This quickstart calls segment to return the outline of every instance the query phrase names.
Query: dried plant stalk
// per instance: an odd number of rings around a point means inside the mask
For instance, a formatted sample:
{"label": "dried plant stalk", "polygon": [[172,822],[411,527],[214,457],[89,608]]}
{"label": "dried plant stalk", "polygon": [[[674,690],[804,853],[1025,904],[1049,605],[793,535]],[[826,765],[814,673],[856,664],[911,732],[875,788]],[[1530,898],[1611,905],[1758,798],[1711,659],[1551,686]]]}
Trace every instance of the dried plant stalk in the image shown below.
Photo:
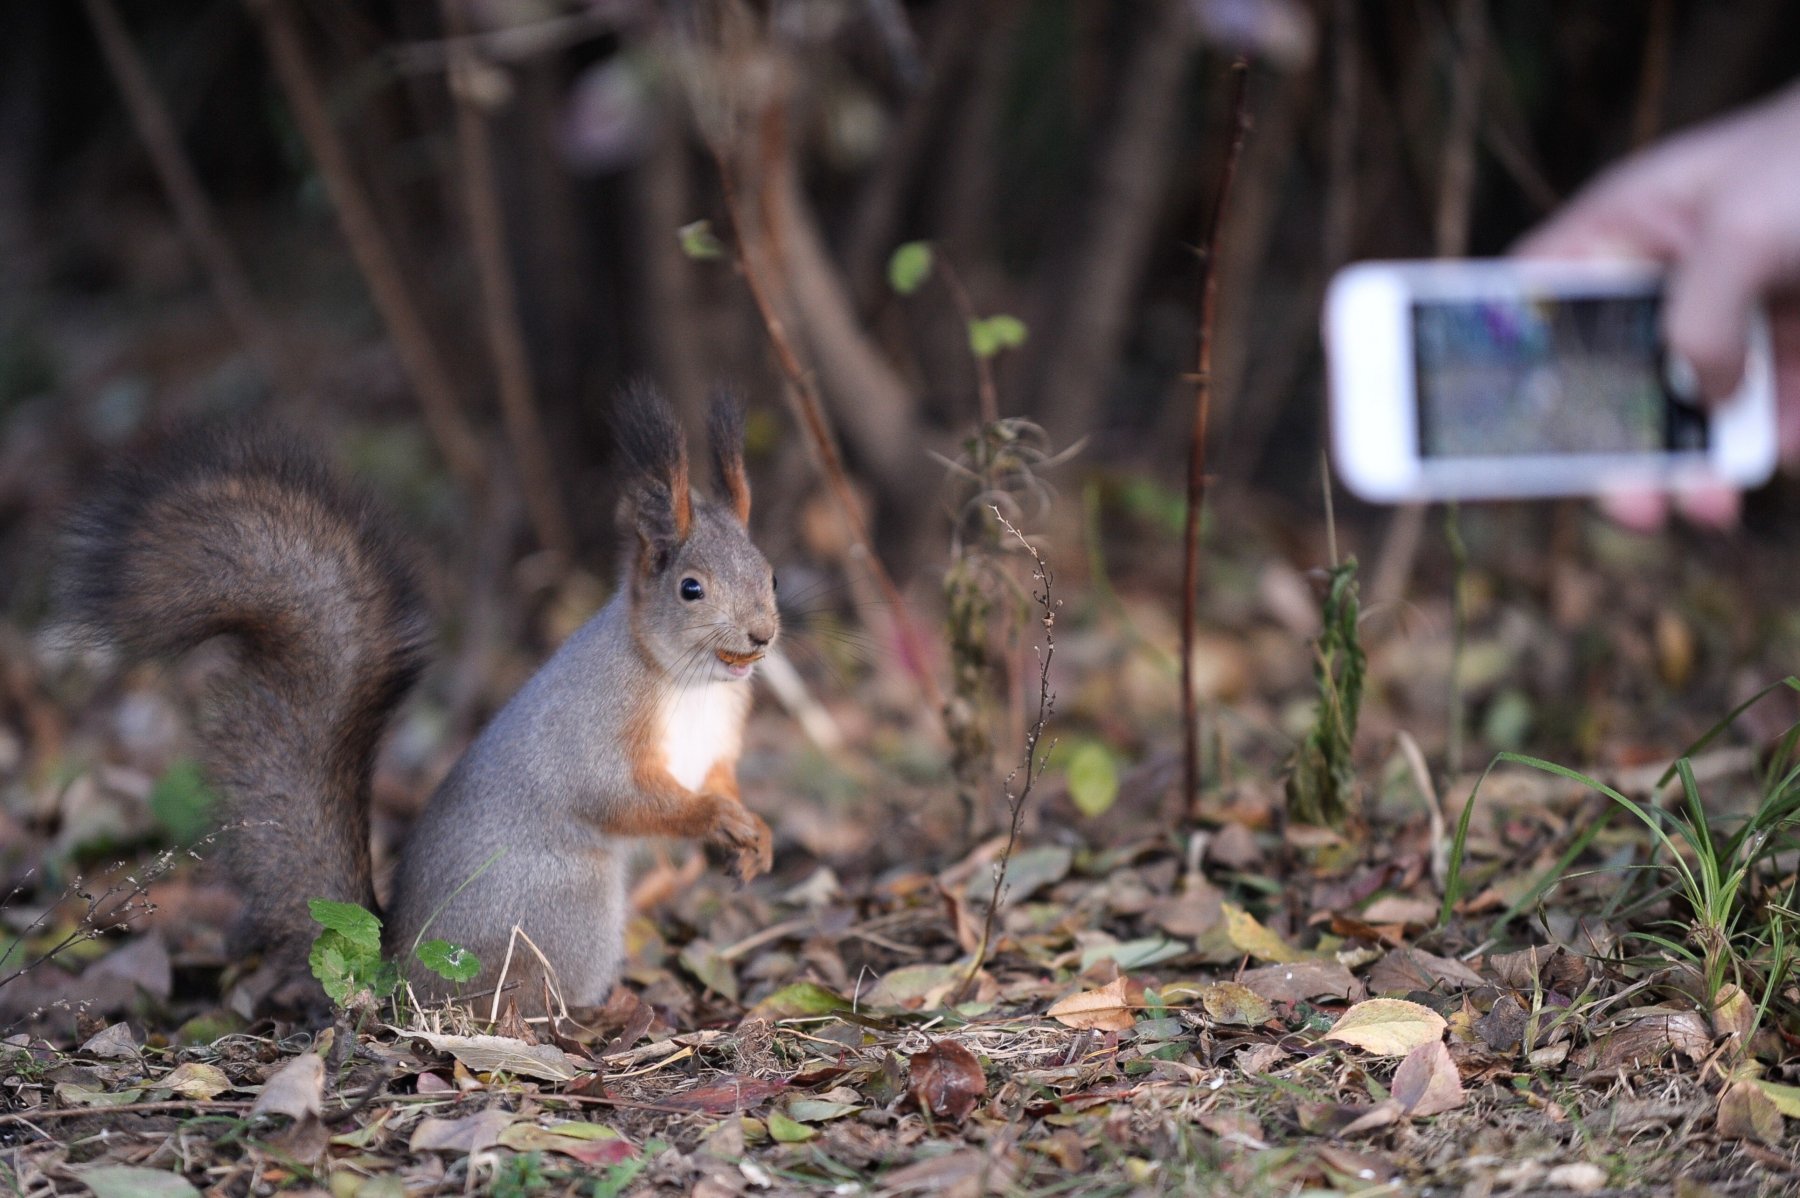
{"label": "dried plant stalk", "polygon": [[1194,413],[1188,463],[1181,628],[1181,709],[1183,724],[1183,798],[1188,819],[1194,819],[1199,799],[1199,748],[1193,676],[1193,648],[1199,569],[1199,533],[1207,482],[1206,450],[1212,388],[1212,353],[1217,301],[1217,254],[1231,190],[1249,127],[1248,64],[1241,58],[1233,64],[1232,129],[1216,199],[1201,253],[1201,284],[1194,387]]}

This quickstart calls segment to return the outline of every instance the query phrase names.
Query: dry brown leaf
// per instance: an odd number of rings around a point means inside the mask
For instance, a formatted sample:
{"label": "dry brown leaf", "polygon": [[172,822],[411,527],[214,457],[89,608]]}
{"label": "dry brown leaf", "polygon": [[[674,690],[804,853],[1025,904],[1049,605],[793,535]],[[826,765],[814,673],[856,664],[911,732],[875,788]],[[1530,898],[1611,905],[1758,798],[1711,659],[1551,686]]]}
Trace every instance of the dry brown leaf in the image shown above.
{"label": "dry brown leaf", "polygon": [[925,1051],[909,1057],[908,1092],[920,1108],[936,1118],[959,1124],[987,1092],[986,1078],[978,1060],[967,1048],[954,1040],[942,1039],[933,1042]]}
{"label": "dry brown leaf", "polygon": [[324,1059],[320,1056],[309,1052],[295,1057],[269,1078],[251,1108],[251,1115],[285,1114],[297,1120],[319,1115],[322,1109],[322,1094],[325,1075]]}
{"label": "dry brown leaf", "polygon": [[464,1117],[454,1119],[426,1118],[415,1128],[409,1141],[409,1152],[441,1151],[464,1155],[490,1148],[498,1144],[505,1129],[522,1116],[497,1108],[490,1108]]}
{"label": "dry brown leaf", "polygon": [[487,1035],[465,1036],[436,1034],[395,1029],[403,1034],[424,1041],[437,1051],[449,1053],[469,1069],[478,1072],[502,1072],[554,1081],[570,1081],[584,1072],[578,1062],[558,1047],[548,1044],[531,1045],[509,1037]]}
{"label": "dry brown leaf", "polygon": [[1747,993],[1735,984],[1727,982],[1720,987],[1714,1002],[1711,1021],[1714,1034],[1718,1036],[1735,1036],[1740,1045],[1747,1044],[1755,1029],[1756,1015],[1756,1006]]}
{"label": "dry brown leaf", "polygon": [[1403,1057],[1419,1046],[1442,1038],[1447,1026],[1445,1019],[1434,1011],[1417,1003],[1399,999],[1375,998],[1355,1005],[1345,1012],[1325,1037],[1355,1046],[1378,1056]]}
{"label": "dry brown leaf", "polygon": [[1290,945],[1244,910],[1233,904],[1225,903],[1221,905],[1227,936],[1234,947],[1255,959],[1278,964],[1297,962],[1306,959],[1306,954]]}
{"label": "dry brown leaf", "polygon": [[1663,1009],[1635,1013],[1632,1021],[1600,1037],[1584,1054],[1584,1063],[1588,1068],[1610,1072],[1621,1067],[1632,1068],[1648,1067],[1662,1061],[1672,1049],[1696,1062],[1703,1059],[1711,1052],[1712,1038],[1709,1023],[1696,1011]]}
{"label": "dry brown leaf", "polygon": [[1369,989],[1376,994],[1403,994],[1414,990],[1454,992],[1483,985],[1487,982],[1481,975],[1460,961],[1435,955],[1416,948],[1406,947],[1389,952],[1369,970],[1367,981]]}
{"label": "dry brown leaf", "polygon": [[1431,1040],[1410,1051],[1396,1071],[1391,1089],[1392,1096],[1399,1102],[1407,1115],[1417,1118],[1435,1115],[1461,1106],[1465,1099],[1460,1076],[1447,1047],[1442,1040]]}
{"label": "dry brown leaf", "polygon": [[1335,961],[1306,960],[1266,966],[1243,972],[1237,981],[1270,1001],[1293,1003],[1320,997],[1328,997],[1348,1001],[1359,1000],[1367,995],[1364,987],[1342,963]]}
{"label": "dry brown leaf", "polygon": [[1751,1081],[1737,1081],[1728,1086],[1720,1096],[1716,1119],[1717,1132],[1723,1139],[1752,1140],[1773,1146],[1780,1144],[1783,1131],[1783,1118],[1774,1101]]}
{"label": "dry brown leaf", "polygon": [[1071,1028],[1116,1031],[1128,1030],[1135,1024],[1129,978],[1122,976],[1096,990],[1079,992],[1064,998],[1052,1006],[1047,1013],[1049,1017]]}

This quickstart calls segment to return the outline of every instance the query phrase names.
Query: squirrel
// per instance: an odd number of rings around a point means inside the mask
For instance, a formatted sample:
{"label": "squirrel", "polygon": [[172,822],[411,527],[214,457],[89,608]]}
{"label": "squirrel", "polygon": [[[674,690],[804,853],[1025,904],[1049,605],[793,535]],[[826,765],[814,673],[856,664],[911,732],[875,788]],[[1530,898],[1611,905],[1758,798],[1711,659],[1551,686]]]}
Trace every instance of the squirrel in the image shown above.
{"label": "squirrel", "polygon": [[[742,457],[743,411],[728,395],[715,398],[708,419],[717,497],[691,489],[682,432],[667,403],[640,386],[619,404],[618,439],[630,473],[618,511],[626,548],[614,597],[551,656],[473,741],[429,800],[404,843],[384,924],[384,949],[423,999],[452,996],[450,984],[419,965],[412,948],[429,936],[473,951],[482,969],[463,994],[492,993],[517,928],[540,950],[554,976],[520,943],[504,980],[522,1010],[545,1013],[548,979],[568,1007],[604,1004],[621,970],[631,839],[645,837],[697,838],[727,849],[744,881],[771,867],[771,832],[741,801],[736,776],[754,666],[779,636],[775,575],[747,531],[751,497]],[[388,722],[423,664],[427,626],[408,551],[367,497],[340,482],[315,456],[286,441],[216,430],[192,433],[171,452],[121,468],[70,521],[56,594],[61,624],[78,639],[141,657],[167,657],[221,636],[235,649],[200,722],[201,760],[226,802],[225,867],[247,900],[230,938],[233,953],[260,951],[282,980],[285,999],[315,1006],[324,998],[307,967],[314,897],[376,907],[369,841],[369,791],[374,757]]]}

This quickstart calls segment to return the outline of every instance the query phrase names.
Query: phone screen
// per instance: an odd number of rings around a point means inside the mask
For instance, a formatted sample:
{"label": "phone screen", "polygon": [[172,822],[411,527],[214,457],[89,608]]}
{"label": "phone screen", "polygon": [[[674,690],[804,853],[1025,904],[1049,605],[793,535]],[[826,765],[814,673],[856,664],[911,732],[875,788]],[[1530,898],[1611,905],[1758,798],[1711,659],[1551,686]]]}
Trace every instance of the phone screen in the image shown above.
{"label": "phone screen", "polygon": [[1437,458],[1583,454],[1637,454],[1706,450],[1709,434],[1704,410],[1673,395],[1665,382],[1664,356],[1658,332],[1659,295],[1415,301],[1412,305],[1420,457]]}

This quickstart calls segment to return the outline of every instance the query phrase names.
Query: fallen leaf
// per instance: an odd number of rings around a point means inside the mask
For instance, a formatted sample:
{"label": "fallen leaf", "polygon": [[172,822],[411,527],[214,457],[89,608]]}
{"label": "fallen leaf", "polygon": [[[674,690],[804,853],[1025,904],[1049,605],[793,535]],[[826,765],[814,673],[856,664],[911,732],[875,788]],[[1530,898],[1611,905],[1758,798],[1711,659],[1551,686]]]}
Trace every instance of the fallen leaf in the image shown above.
{"label": "fallen leaf", "polygon": [[555,1045],[547,1044],[530,1045],[513,1038],[488,1035],[465,1036],[436,1034],[395,1028],[396,1032],[425,1042],[438,1051],[449,1053],[469,1069],[478,1072],[505,1072],[515,1075],[555,1081],[571,1081],[583,1072],[577,1061]]}
{"label": "fallen leaf", "polygon": [[1721,986],[1715,998],[1711,1019],[1714,1035],[1736,1037],[1740,1046],[1747,1044],[1755,1029],[1756,1015],[1756,1006],[1747,993],[1735,984],[1728,982]]}
{"label": "fallen leaf", "polygon": [[325,1075],[324,1059],[315,1053],[304,1053],[291,1060],[268,1079],[252,1106],[250,1116],[278,1114],[288,1115],[298,1121],[318,1116],[322,1109],[322,1094]]}
{"label": "fallen leaf", "polygon": [[1599,1190],[1605,1186],[1607,1179],[1605,1170],[1591,1162],[1579,1161],[1556,1166],[1543,1178],[1546,1188],[1570,1190],[1579,1193],[1591,1193]]}
{"label": "fallen leaf", "polygon": [[1632,1013],[1636,1018],[1597,1039],[1582,1055],[1586,1068],[1611,1072],[1622,1066],[1633,1069],[1651,1066],[1660,1062],[1672,1051],[1678,1051],[1695,1063],[1703,1059],[1711,1052],[1712,1038],[1709,1023],[1696,1011],[1663,1009]]}
{"label": "fallen leaf", "polygon": [[986,1079],[979,1062],[972,1052],[958,1042],[947,1038],[935,1041],[925,1051],[909,1057],[908,1092],[922,1110],[928,1111],[934,1117],[960,1123],[986,1093]]}
{"label": "fallen leaf", "polygon": [[767,1120],[767,1128],[770,1138],[776,1142],[786,1144],[806,1142],[816,1137],[818,1132],[777,1110],[769,1113]]}
{"label": "fallen leaf", "polygon": [[[1008,904],[1024,901],[1040,889],[1060,881],[1067,876],[1074,859],[1073,849],[1060,845],[1049,845],[1024,849],[1014,853],[1007,864],[1003,895]],[[993,877],[990,866],[976,871],[967,884],[967,893],[985,906],[992,893]]]}
{"label": "fallen leaf", "polygon": [[1384,1186],[1398,1178],[1399,1170],[1391,1161],[1375,1153],[1354,1151],[1337,1145],[1319,1145],[1314,1150],[1315,1157],[1327,1168],[1357,1183],[1373,1183]]}
{"label": "fallen leaf", "polygon": [[1396,895],[1387,895],[1373,901],[1359,913],[1361,919],[1371,924],[1401,924],[1416,927],[1426,927],[1435,923],[1438,913],[1438,903],[1430,900]]}
{"label": "fallen leaf", "polygon": [[1416,948],[1406,947],[1389,952],[1370,968],[1367,978],[1368,989],[1377,994],[1402,994],[1414,991],[1440,991],[1452,993],[1486,984],[1486,979],[1461,961],[1432,954]]}
{"label": "fallen leaf", "polygon": [[1717,1132],[1723,1139],[1754,1140],[1773,1146],[1780,1144],[1783,1130],[1783,1117],[1773,1100],[1751,1081],[1737,1081],[1728,1086],[1720,1096],[1716,1118]]}
{"label": "fallen leaf", "polygon": [[724,1114],[752,1109],[787,1088],[787,1083],[779,1080],[757,1078],[746,1076],[732,1076],[709,1085],[658,1099],[661,1105],[716,1114]]}
{"label": "fallen leaf", "polygon": [[597,1123],[573,1120],[542,1126],[529,1122],[517,1122],[505,1127],[498,1136],[498,1145],[520,1152],[551,1151],[570,1157],[590,1166],[609,1165],[637,1156],[637,1147],[611,1127]]}
{"label": "fallen leaf", "polygon": [[1329,997],[1348,1001],[1362,998],[1366,993],[1363,986],[1342,963],[1336,961],[1307,960],[1261,967],[1243,972],[1237,981],[1270,1001],[1292,1003],[1319,997]]}
{"label": "fallen leaf", "polygon": [[1406,1115],[1417,1118],[1432,1116],[1461,1106],[1465,1098],[1459,1073],[1445,1044],[1439,1039],[1421,1044],[1409,1052],[1396,1071],[1391,1088],[1392,1097],[1400,1103]]}
{"label": "fallen leaf", "polygon": [[408,1146],[410,1152],[441,1151],[464,1155],[484,1150],[500,1144],[503,1132],[521,1116],[498,1108],[491,1108],[470,1115],[452,1119],[424,1118],[413,1131]]}
{"label": "fallen leaf", "polygon": [[1135,1024],[1128,978],[1121,976],[1105,986],[1095,990],[1079,992],[1064,998],[1048,1009],[1047,1016],[1071,1028],[1116,1031],[1129,1030]]}
{"label": "fallen leaf", "polygon": [[830,989],[815,982],[803,981],[787,986],[769,995],[756,1004],[746,1015],[743,1022],[760,1020],[773,1024],[784,1019],[831,1014],[851,1007],[849,1000]]}
{"label": "fallen leaf", "polygon": [[918,964],[899,967],[883,976],[873,987],[859,998],[859,1005],[882,1010],[933,1010],[943,1006],[951,992],[960,984],[966,970],[963,966],[940,964]]}
{"label": "fallen leaf", "polygon": [[1511,994],[1503,994],[1486,1014],[1475,1021],[1474,1027],[1481,1040],[1492,1050],[1505,1053],[1514,1052],[1522,1043],[1528,1020],[1526,1009]]}
{"label": "fallen leaf", "polygon": [[220,1093],[232,1088],[228,1077],[216,1066],[201,1062],[186,1062],[154,1083],[156,1088],[170,1091],[183,1097],[200,1100],[210,1100]]}
{"label": "fallen leaf", "polygon": [[1556,991],[1566,995],[1576,995],[1586,984],[1591,974],[1587,961],[1559,947],[1536,947],[1516,952],[1486,956],[1485,965],[1500,982],[1515,989],[1528,991],[1538,988]]}
{"label": "fallen leaf", "polygon": [[108,1026],[85,1041],[79,1049],[80,1055],[111,1060],[136,1060],[140,1054],[140,1049],[127,1023],[120,1022]]}
{"label": "fallen leaf", "polygon": [[1774,1103],[1778,1110],[1785,1116],[1800,1118],[1800,1087],[1771,1082],[1760,1078],[1750,1079],[1750,1084],[1755,1086]]}
{"label": "fallen leaf", "polygon": [[735,1004],[740,996],[734,965],[706,940],[696,939],[683,948],[679,955],[679,963],[709,990]]}
{"label": "fallen leaf", "polygon": [[1420,1004],[1401,999],[1375,998],[1357,1004],[1346,1011],[1324,1038],[1353,1045],[1377,1056],[1403,1057],[1422,1044],[1441,1039],[1447,1026],[1443,1017]]}
{"label": "fallen leaf", "polygon": [[1210,1018],[1221,1024],[1243,1026],[1257,1026],[1267,1022],[1275,1016],[1269,1001],[1255,990],[1241,984],[1232,982],[1220,982],[1206,987],[1200,994],[1201,1006]]}
{"label": "fallen leaf", "polygon": [[199,1198],[199,1191],[178,1173],[141,1167],[108,1165],[78,1170],[77,1177],[92,1191],[96,1198]]}
{"label": "fallen leaf", "polygon": [[1288,944],[1243,909],[1233,904],[1223,902],[1221,906],[1227,937],[1235,948],[1256,959],[1274,963],[1291,963],[1306,959],[1306,954]]}
{"label": "fallen leaf", "polygon": [[793,1119],[803,1123],[815,1123],[832,1121],[858,1112],[866,1108],[863,1104],[817,1099],[796,1099],[788,1104],[788,1115]]}

